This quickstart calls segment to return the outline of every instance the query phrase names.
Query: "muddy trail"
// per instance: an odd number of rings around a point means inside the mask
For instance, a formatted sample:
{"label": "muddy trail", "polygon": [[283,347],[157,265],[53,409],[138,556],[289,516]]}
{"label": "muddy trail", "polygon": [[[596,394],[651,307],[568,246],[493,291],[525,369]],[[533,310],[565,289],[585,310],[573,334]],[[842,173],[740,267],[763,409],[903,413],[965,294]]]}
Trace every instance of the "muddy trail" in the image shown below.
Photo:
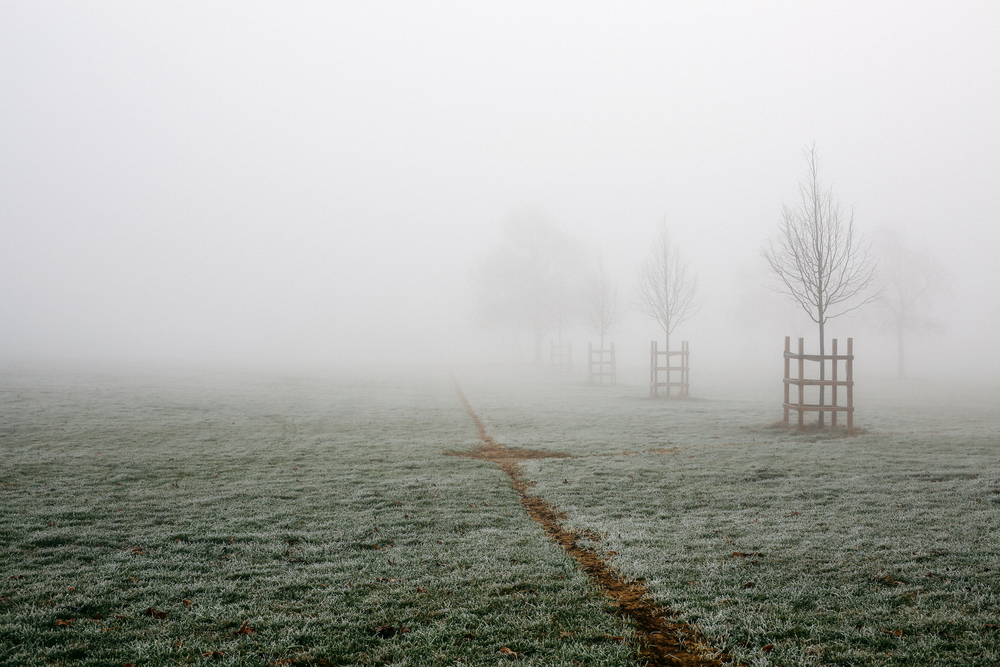
{"label": "muddy trail", "polygon": [[651,667],[697,667],[728,664],[727,656],[714,659],[707,657],[715,652],[694,629],[686,624],[672,621],[676,613],[655,603],[645,586],[622,575],[595,550],[578,544],[578,540],[599,541],[600,536],[587,530],[586,534],[567,530],[559,522],[567,517],[545,500],[527,493],[534,484],[523,477],[518,461],[546,458],[568,458],[567,454],[509,448],[495,442],[456,383],[455,388],[460,400],[475,424],[482,443],[476,450],[448,454],[493,461],[507,474],[526,511],[579,565],[592,581],[614,604],[618,614],[634,621],[642,661]]}

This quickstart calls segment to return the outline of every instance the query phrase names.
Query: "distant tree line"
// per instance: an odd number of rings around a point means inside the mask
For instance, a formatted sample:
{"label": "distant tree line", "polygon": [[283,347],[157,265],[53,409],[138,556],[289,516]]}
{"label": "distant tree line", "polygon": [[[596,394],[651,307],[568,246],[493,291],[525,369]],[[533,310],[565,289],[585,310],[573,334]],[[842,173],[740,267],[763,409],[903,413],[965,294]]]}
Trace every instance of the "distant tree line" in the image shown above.
{"label": "distant tree line", "polygon": [[[637,263],[632,299],[624,298],[599,253],[587,253],[585,246],[537,212],[519,212],[508,221],[498,248],[482,260],[478,272],[480,323],[487,326],[530,330],[533,339],[535,362],[543,360],[543,343],[548,334],[560,338],[568,325],[581,321],[599,340],[600,349],[628,313],[628,304],[657,323],[669,351],[673,332],[698,312],[702,303],[697,291],[697,277],[670,235],[666,220],[661,222],[644,260]],[[899,376],[905,375],[904,341],[906,333],[939,326],[926,312],[933,300],[946,292],[947,275],[930,256],[908,249],[896,235],[887,235],[880,245],[881,261],[877,261],[872,244],[856,229],[853,211],[844,211],[831,190],[820,182],[820,157],[814,144],[804,152],[807,176],[799,185],[799,202],[782,207],[777,234],[760,251],[776,280],[772,288],[790,299],[817,325],[820,354],[825,354],[825,331],[828,321],[879,300],[885,324],[897,336]]]}

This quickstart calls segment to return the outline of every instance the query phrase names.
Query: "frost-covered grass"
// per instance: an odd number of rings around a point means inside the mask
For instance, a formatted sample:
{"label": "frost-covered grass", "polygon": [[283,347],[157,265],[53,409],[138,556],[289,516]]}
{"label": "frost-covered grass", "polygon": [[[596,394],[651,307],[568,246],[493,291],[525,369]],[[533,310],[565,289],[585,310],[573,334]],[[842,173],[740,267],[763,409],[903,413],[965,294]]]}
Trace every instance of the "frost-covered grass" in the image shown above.
{"label": "frost-covered grass", "polygon": [[858,387],[858,423],[866,432],[855,438],[838,438],[829,433],[796,433],[769,426],[780,417],[780,384],[774,394],[742,392],[742,398],[690,401],[642,400],[639,387],[597,388],[553,383],[514,391],[469,379],[465,391],[499,441],[516,446],[538,446],[576,454],[578,458],[527,461],[526,477],[538,481],[534,491],[567,513],[566,527],[595,530],[607,536],[602,547],[626,575],[644,581],[660,603],[680,611],[682,618],[697,625],[714,645],[750,665],[996,665],[1000,659],[1000,394],[996,388],[949,386],[928,393],[920,384],[872,383]]}
{"label": "frost-covered grass", "polygon": [[245,376],[152,378],[65,376],[7,372],[0,379],[0,663],[26,665],[293,664],[496,664],[505,646],[531,665],[634,664],[634,648],[614,638],[632,636],[627,623],[605,612],[606,603],[568,559],[525,514],[512,490],[491,463],[442,455],[443,451],[476,447],[476,433],[443,372],[421,381],[377,381],[349,376],[322,380]]}
{"label": "frost-covered grass", "polygon": [[[515,650],[528,665],[635,665],[630,626],[613,615],[574,564],[525,514],[507,480],[490,462],[442,455],[478,446],[476,431],[442,371],[394,381],[350,375],[314,379],[226,375],[131,377],[6,372],[0,383],[0,664],[289,664],[499,664],[499,648]],[[457,377],[476,412],[502,445],[565,452],[575,458],[531,460],[522,465],[536,492],[566,513],[566,527],[605,534],[601,548],[628,577],[643,579],[658,601],[697,625],[715,646],[752,665],[997,665],[1000,655],[1000,458],[1000,391],[995,387],[899,385],[859,381],[857,422],[865,433],[853,438],[778,430],[780,386],[696,392],[703,400],[649,401],[643,387],[588,387],[570,378],[533,383],[482,369],[459,369]]]}

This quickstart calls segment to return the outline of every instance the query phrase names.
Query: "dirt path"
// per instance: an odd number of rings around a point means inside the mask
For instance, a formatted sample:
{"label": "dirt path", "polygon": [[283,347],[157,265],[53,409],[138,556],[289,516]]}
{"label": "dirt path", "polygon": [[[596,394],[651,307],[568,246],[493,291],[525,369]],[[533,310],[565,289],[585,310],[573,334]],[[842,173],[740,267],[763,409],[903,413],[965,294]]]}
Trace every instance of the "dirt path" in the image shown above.
{"label": "dirt path", "polygon": [[[627,578],[606,562],[598,552],[576,544],[585,535],[563,528],[559,520],[567,518],[543,499],[527,493],[534,483],[524,479],[518,461],[545,458],[567,458],[566,454],[507,448],[494,441],[456,383],[455,388],[459,398],[475,424],[483,444],[475,450],[464,452],[448,452],[454,455],[483,459],[496,463],[510,478],[512,484],[529,516],[543,527],[548,534],[574,558],[591,579],[615,604],[619,614],[634,620],[641,644],[640,655],[650,667],[671,666],[692,667],[724,664],[705,656],[712,651],[689,625],[671,621],[674,612],[656,604],[643,584]],[[599,536],[586,534],[587,539],[593,540]]]}

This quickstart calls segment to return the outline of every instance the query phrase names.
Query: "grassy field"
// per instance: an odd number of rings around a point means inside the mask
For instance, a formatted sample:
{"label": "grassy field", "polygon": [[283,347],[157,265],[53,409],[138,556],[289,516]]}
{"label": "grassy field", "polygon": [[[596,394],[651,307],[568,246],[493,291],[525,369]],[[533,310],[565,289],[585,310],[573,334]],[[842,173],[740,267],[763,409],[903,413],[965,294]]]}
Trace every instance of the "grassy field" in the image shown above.
{"label": "grassy field", "polygon": [[921,383],[869,383],[869,391],[858,390],[858,422],[866,432],[851,439],[775,428],[781,405],[760,392],[740,392],[752,398],[676,401],[643,400],[634,388],[559,387],[560,400],[546,398],[552,388],[523,388],[518,393],[469,379],[465,390],[471,402],[485,406],[482,413],[497,439],[511,446],[547,448],[574,454],[574,458],[525,462],[525,475],[538,483],[533,491],[568,514],[567,528],[595,530],[605,536],[601,545],[624,574],[645,582],[658,600],[701,629],[713,645],[745,663],[760,665],[1000,665],[1000,450],[1000,392],[996,388],[943,386],[930,393]]}
{"label": "grassy field", "polygon": [[[121,375],[9,372],[0,375],[0,651],[2,664],[158,665],[163,664],[479,664],[620,665],[637,664],[632,632],[562,551],[526,516],[507,479],[488,461],[443,455],[479,445],[475,428],[456,397],[446,370],[386,381],[354,374],[310,378],[227,374]],[[780,410],[769,391],[702,393],[704,400],[645,400],[643,387],[594,388],[566,379],[530,383],[471,368],[455,372],[470,403],[497,441],[505,445],[571,454],[522,464],[533,491],[566,513],[565,527],[601,533],[594,547],[705,634],[713,646],[751,665],[995,665],[1000,663],[1000,407],[998,388],[960,386],[929,396],[919,385],[873,384],[857,393],[860,436],[840,439],[774,429]]]}

